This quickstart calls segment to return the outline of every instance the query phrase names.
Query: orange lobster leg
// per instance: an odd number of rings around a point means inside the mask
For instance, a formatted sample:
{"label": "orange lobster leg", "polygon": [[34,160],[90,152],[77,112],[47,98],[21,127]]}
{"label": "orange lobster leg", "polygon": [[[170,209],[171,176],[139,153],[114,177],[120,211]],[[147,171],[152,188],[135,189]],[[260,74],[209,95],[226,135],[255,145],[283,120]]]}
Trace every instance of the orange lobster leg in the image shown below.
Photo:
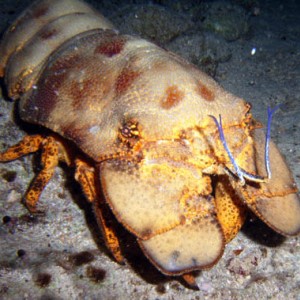
{"label": "orange lobster leg", "polygon": [[54,138],[50,136],[51,137],[44,138],[40,135],[36,135],[34,136],[25,136],[23,140],[17,144],[11,147],[4,152],[0,154],[0,161],[5,162],[13,160],[30,153],[36,152],[42,148],[42,154],[41,159],[42,169],[39,174],[35,177],[30,186],[24,198],[24,203],[28,209],[32,213],[36,213],[36,205],[43,190],[53,175],[54,170],[58,163],[58,146]]}
{"label": "orange lobster leg", "polygon": [[244,223],[246,216],[246,207],[243,205],[241,200],[235,191],[231,186],[229,180],[223,176],[218,182],[216,186],[215,197],[215,202],[217,213],[218,220],[222,227],[225,239],[226,244],[230,242],[237,234],[241,228]]}
{"label": "orange lobster leg", "polygon": [[89,202],[93,203],[93,207],[96,218],[99,225],[102,231],[105,243],[108,248],[111,252],[115,259],[119,263],[123,263],[124,259],[121,253],[119,241],[115,232],[113,228],[106,219],[104,215],[107,208],[102,198],[98,196],[95,187],[95,172],[94,168],[90,167],[87,163],[77,158],[75,161],[76,168],[75,177],[80,184],[85,195]]}
{"label": "orange lobster leg", "polygon": [[21,141],[15,145],[12,146],[2,153],[0,153],[0,162],[6,162],[14,160],[31,153],[33,153],[39,150],[41,146],[44,139],[41,135],[35,135],[33,136],[25,136],[22,141]]}
{"label": "orange lobster leg", "polygon": [[46,138],[42,141],[42,152],[41,161],[42,169],[32,182],[24,198],[24,202],[29,211],[33,213],[36,212],[36,205],[43,190],[53,175],[56,167],[58,164],[58,156],[59,148],[54,138],[50,136]]}

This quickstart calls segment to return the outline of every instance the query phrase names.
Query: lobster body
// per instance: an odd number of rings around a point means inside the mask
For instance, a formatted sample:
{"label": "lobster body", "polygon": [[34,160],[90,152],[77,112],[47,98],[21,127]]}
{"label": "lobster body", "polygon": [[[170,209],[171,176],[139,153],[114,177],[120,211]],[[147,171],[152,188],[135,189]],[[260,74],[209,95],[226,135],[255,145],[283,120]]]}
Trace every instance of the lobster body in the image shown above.
{"label": "lobster body", "polygon": [[[227,143],[237,164],[249,174],[256,174],[263,178],[267,176],[264,165],[264,146],[265,138],[260,129],[261,125],[252,118],[249,105],[243,100],[227,92],[211,78],[186,61],[176,55],[140,38],[119,34],[107,20],[84,3],[76,0],[60,1],[44,1],[35,2],[8,30],[1,44],[0,74],[5,78],[9,96],[14,99],[20,98],[19,113],[24,121],[44,126],[54,133],[51,137],[39,137],[29,140],[35,146],[29,149],[25,142],[19,145],[18,151],[5,151],[0,160],[7,161],[42,148],[45,154],[44,169],[26,198],[26,207],[34,211],[40,192],[51,177],[51,172],[61,158],[70,165],[76,165],[75,178],[79,181],[88,200],[92,202],[107,244],[118,261],[122,260],[116,236],[112,228],[107,225],[101,207],[108,205],[118,220],[136,237],[144,253],[161,272],[168,275],[179,275],[214,265],[222,255],[225,246],[237,233],[244,222],[246,206],[250,209],[273,229],[284,235],[294,235],[300,232],[300,203],[296,193],[297,189],[287,165],[275,145],[271,141],[270,152],[272,178],[258,181],[248,179],[243,186],[239,183],[234,173],[234,169],[219,137],[219,132],[211,116],[222,116],[223,128]],[[106,202],[101,204],[99,190],[104,194]]]}

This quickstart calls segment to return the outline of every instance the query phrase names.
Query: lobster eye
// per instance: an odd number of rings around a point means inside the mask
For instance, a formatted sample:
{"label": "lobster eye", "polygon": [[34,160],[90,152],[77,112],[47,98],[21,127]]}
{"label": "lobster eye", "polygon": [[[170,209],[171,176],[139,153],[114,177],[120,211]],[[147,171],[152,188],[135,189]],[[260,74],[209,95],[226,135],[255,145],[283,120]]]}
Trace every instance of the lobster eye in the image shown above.
{"label": "lobster eye", "polygon": [[131,131],[129,127],[125,126],[121,129],[121,131],[122,135],[127,138],[131,137]]}
{"label": "lobster eye", "polygon": [[138,138],[139,136],[138,123],[135,121],[130,121],[126,123],[120,128],[120,131],[123,137],[128,138]]}

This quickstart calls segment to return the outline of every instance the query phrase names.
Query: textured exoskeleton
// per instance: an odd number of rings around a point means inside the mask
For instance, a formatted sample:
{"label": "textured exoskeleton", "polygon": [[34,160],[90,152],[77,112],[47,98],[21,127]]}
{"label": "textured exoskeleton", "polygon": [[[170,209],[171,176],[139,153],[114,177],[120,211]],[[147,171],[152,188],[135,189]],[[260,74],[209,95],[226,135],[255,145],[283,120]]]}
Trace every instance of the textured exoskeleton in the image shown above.
{"label": "textured exoskeleton", "polygon": [[[25,197],[25,204],[31,212],[35,211],[40,194],[52,175],[59,160],[76,167],[75,177],[79,182],[88,200],[92,202],[108,247],[119,262],[123,260],[116,233],[105,218],[104,210],[109,207],[118,220],[136,237],[141,248],[150,261],[163,273],[169,275],[183,275],[187,281],[194,282],[189,272],[213,266],[222,255],[225,246],[237,233],[245,220],[245,212],[248,208],[274,230],[284,235],[297,235],[300,229],[300,203],[296,193],[297,189],[287,165],[274,143],[270,142],[270,161],[272,176],[267,178],[264,153],[265,136],[259,123],[252,118],[249,104],[221,88],[214,80],[183,59],[141,38],[118,34],[111,24],[87,5],[77,0],[45,0],[36,2],[23,13],[7,31],[2,41],[0,55],[0,74],[4,77],[9,96],[14,99],[19,99],[19,114],[24,121],[44,126],[54,132],[48,136],[29,136],[0,155],[0,161],[8,161],[41,149],[43,169],[34,180]],[[251,176],[241,183],[223,145],[219,130],[211,116],[222,116],[222,127],[228,146],[237,165]],[[100,197],[103,191],[105,201]]]}

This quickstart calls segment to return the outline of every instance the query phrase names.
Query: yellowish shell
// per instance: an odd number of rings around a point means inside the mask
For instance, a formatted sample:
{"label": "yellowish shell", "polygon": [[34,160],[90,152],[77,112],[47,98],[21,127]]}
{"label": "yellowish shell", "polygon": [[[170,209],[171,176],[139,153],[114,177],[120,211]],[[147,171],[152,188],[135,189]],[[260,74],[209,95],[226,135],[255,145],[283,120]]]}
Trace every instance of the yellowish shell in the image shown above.
{"label": "yellowish shell", "polygon": [[[219,136],[219,131],[211,116],[222,116],[224,134],[229,148],[237,164],[246,172],[266,178],[264,155],[265,138],[261,131],[259,123],[252,119],[249,106],[245,101],[227,92],[211,78],[183,59],[143,39],[119,34],[107,20],[83,2],[76,0],[45,0],[35,3],[19,17],[6,33],[0,47],[0,75],[4,76],[10,97],[20,100],[19,112],[22,120],[47,127],[52,132],[49,137],[39,136],[27,137],[19,144],[12,147],[0,155],[0,161],[8,161],[41,149],[43,167],[25,197],[25,204],[34,213],[40,194],[52,175],[59,159],[76,168],[76,176],[88,200],[93,203],[96,215],[107,245],[117,260],[122,261],[117,235],[106,220],[103,211],[109,207],[119,221],[136,237],[141,248],[152,263],[163,273],[169,275],[185,275],[192,271],[212,267],[222,255],[225,246],[238,232],[244,221],[247,208],[251,210],[269,226],[283,235],[297,235],[300,230],[300,203],[294,181],[285,162],[274,143],[270,145],[271,178],[259,183],[248,178],[242,186],[237,178],[231,162]],[[101,197],[102,191],[105,196],[105,203]]]}

